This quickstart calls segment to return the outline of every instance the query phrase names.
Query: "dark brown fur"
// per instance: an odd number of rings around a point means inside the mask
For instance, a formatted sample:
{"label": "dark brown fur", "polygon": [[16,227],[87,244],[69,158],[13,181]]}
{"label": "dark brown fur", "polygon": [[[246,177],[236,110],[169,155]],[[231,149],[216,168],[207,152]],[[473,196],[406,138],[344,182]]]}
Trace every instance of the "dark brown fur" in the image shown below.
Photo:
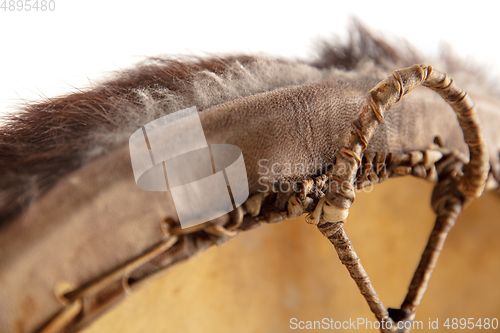
{"label": "dark brown fur", "polygon": [[[251,62],[253,57],[245,56],[205,59],[196,59],[192,61],[184,61],[169,59],[152,58],[147,62],[135,68],[116,75],[116,78],[91,89],[48,100],[30,105],[23,110],[7,119],[7,125],[0,128],[0,173],[0,226],[4,225],[18,214],[32,201],[47,191],[62,177],[88,161],[84,157],[94,143],[91,138],[91,133],[98,128],[106,128],[111,131],[118,125],[115,121],[120,110],[128,104],[140,104],[139,100],[132,90],[160,86],[182,94],[193,73],[205,70],[216,73],[223,73],[228,64],[237,61],[243,64]],[[98,158],[100,154],[92,157]]]}
{"label": "dark brown fur", "polygon": [[325,40],[319,52],[320,57],[312,64],[320,68],[328,68],[333,67],[348,70],[355,70],[359,64],[369,59],[379,66],[393,65],[397,64],[403,67],[422,62],[421,56],[404,40],[398,40],[399,46],[393,45],[384,39],[376,36],[355,19],[350,32],[350,38],[348,43],[342,43],[337,40],[333,43]]}
{"label": "dark brown fur", "polygon": [[[6,119],[6,125],[0,128],[0,228],[11,221],[35,200],[52,188],[57,181],[74,170],[108,152],[113,148],[124,143],[130,133],[129,129],[122,130],[125,135],[116,136],[114,140],[101,140],[96,133],[114,133],[126,123],[142,125],[146,119],[141,113],[147,112],[136,91],[148,89],[153,99],[160,99],[159,93],[165,89],[176,95],[189,100],[193,99],[193,77],[204,70],[219,75],[224,75],[229,68],[237,63],[244,67],[250,66],[257,58],[249,56],[209,57],[208,58],[182,59],[151,58],[132,69],[116,74],[114,78],[94,87],[64,96],[32,104]],[[320,58],[310,64],[313,68],[322,69],[338,68],[342,70],[353,71],[368,61],[382,68],[398,66],[404,67],[421,61],[420,57],[407,45],[395,46],[375,36],[357,22],[347,43],[325,43],[320,53]],[[199,110],[204,110],[204,105],[196,105]],[[132,108],[132,113],[123,111]]]}

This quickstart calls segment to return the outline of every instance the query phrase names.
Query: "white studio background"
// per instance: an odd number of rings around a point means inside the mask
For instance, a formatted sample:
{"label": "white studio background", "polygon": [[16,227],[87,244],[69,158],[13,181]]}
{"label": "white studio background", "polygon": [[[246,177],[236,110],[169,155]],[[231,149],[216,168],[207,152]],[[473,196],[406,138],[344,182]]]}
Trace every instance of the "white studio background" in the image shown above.
{"label": "white studio background", "polygon": [[491,70],[492,75],[500,76],[500,48],[497,34],[500,30],[499,7],[496,2],[476,1],[406,1],[354,1],[290,2],[252,1],[244,3],[231,1],[212,1],[189,3],[162,1],[81,1],[54,0],[55,11],[12,11],[0,9],[0,114],[14,110],[27,101],[56,96],[90,86],[90,82],[101,81],[108,73],[129,67],[148,56],[167,54],[194,54],[263,53],[292,58],[312,58],[320,40],[336,35],[346,39],[351,16],[355,16],[375,32],[385,35],[405,38],[425,55],[437,56],[441,42],[448,42],[460,57],[471,58]]}

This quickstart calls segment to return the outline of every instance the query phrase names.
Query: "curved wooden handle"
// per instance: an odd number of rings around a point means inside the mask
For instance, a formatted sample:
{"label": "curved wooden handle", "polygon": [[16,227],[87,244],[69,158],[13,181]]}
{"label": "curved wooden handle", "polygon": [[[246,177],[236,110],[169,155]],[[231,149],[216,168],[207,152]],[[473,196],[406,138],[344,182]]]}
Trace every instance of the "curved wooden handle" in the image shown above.
{"label": "curved wooden handle", "polygon": [[[489,169],[489,158],[474,104],[465,91],[460,88],[445,74],[426,65],[414,65],[407,68],[394,71],[391,76],[381,82],[368,93],[367,100],[361,107],[357,117],[352,123],[352,127],[344,141],[343,147],[339,149],[338,159],[334,169],[335,178],[344,186],[337,186],[338,190],[327,193],[327,202],[341,209],[348,209],[354,199],[354,183],[361,160],[359,155],[366,149],[368,144],[379,124],[381,124],[390,108],[411,90],[421,84],[439,93],[454,109],[463,132],[465,141],[468,145],[470,157],[469,162],[465,167],[464,176],[459,180],[457,188],[464,197],[464,205],[468,204],[472,199],[480,196],[484,189]],[[349,170],[343,173],[341,171]]]}

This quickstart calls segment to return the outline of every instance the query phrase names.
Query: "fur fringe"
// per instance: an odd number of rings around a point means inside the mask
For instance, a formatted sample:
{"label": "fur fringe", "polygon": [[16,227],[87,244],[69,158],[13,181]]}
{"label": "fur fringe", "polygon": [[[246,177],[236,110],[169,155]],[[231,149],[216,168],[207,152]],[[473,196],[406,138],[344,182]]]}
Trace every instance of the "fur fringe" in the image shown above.
{"label": "fur fringe", "polygon": [[[114,78],[92,88],[30,105],[6,119],[6,125],[0,128],[0,228],[16,217],[34,201],[55,185],[58,180],[87,163],[126,143],[131,133],[140,126],[162,115],[195,105],[200,111],[228,101],[288,86],[302,84],[335,76],[353,77],[368,76],[384,78],[390,70],[422,62],[421,57],[405,42],[394,45],[372,34],[358,22],[354,22],[348,43],[325,43],[317,59],[309,63],[244,55],[206,58],[150,58],[132,69],[117,74]],[[457,66],[457,62],[450,62]]]}

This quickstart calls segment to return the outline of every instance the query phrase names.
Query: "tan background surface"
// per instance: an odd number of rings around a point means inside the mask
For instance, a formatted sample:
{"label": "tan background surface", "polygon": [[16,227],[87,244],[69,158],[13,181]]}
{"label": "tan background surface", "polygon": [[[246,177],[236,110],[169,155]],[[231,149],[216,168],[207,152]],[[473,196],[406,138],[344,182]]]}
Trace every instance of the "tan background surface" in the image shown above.
{"label": "tan background surface", "polygon": [[[332,245],[314,226],[306,224],[302,218],[273,225],[264,225],[254,230],[241,234],[219,248],[213,248],[183,264],[129,296],[124,302],[86,329],[85,333],[110,332],[295,332],[289,327],[291,317],[303,321],[327,318],[341,321],[360,318],[376,321],[347,271],[341,264]],[[376,185],[371,193],[358,192],[345,228],[386,307],[399,307],[432,227],[434,216],[429,204],[432,185],[423,181],[407,177]],[[500,196],[494,193],[487,193],[464,211],[449,237],[416,318],[424,322],[425,332],[429,321],[438,318],[441,326],[447,318],[500,318]]]}

